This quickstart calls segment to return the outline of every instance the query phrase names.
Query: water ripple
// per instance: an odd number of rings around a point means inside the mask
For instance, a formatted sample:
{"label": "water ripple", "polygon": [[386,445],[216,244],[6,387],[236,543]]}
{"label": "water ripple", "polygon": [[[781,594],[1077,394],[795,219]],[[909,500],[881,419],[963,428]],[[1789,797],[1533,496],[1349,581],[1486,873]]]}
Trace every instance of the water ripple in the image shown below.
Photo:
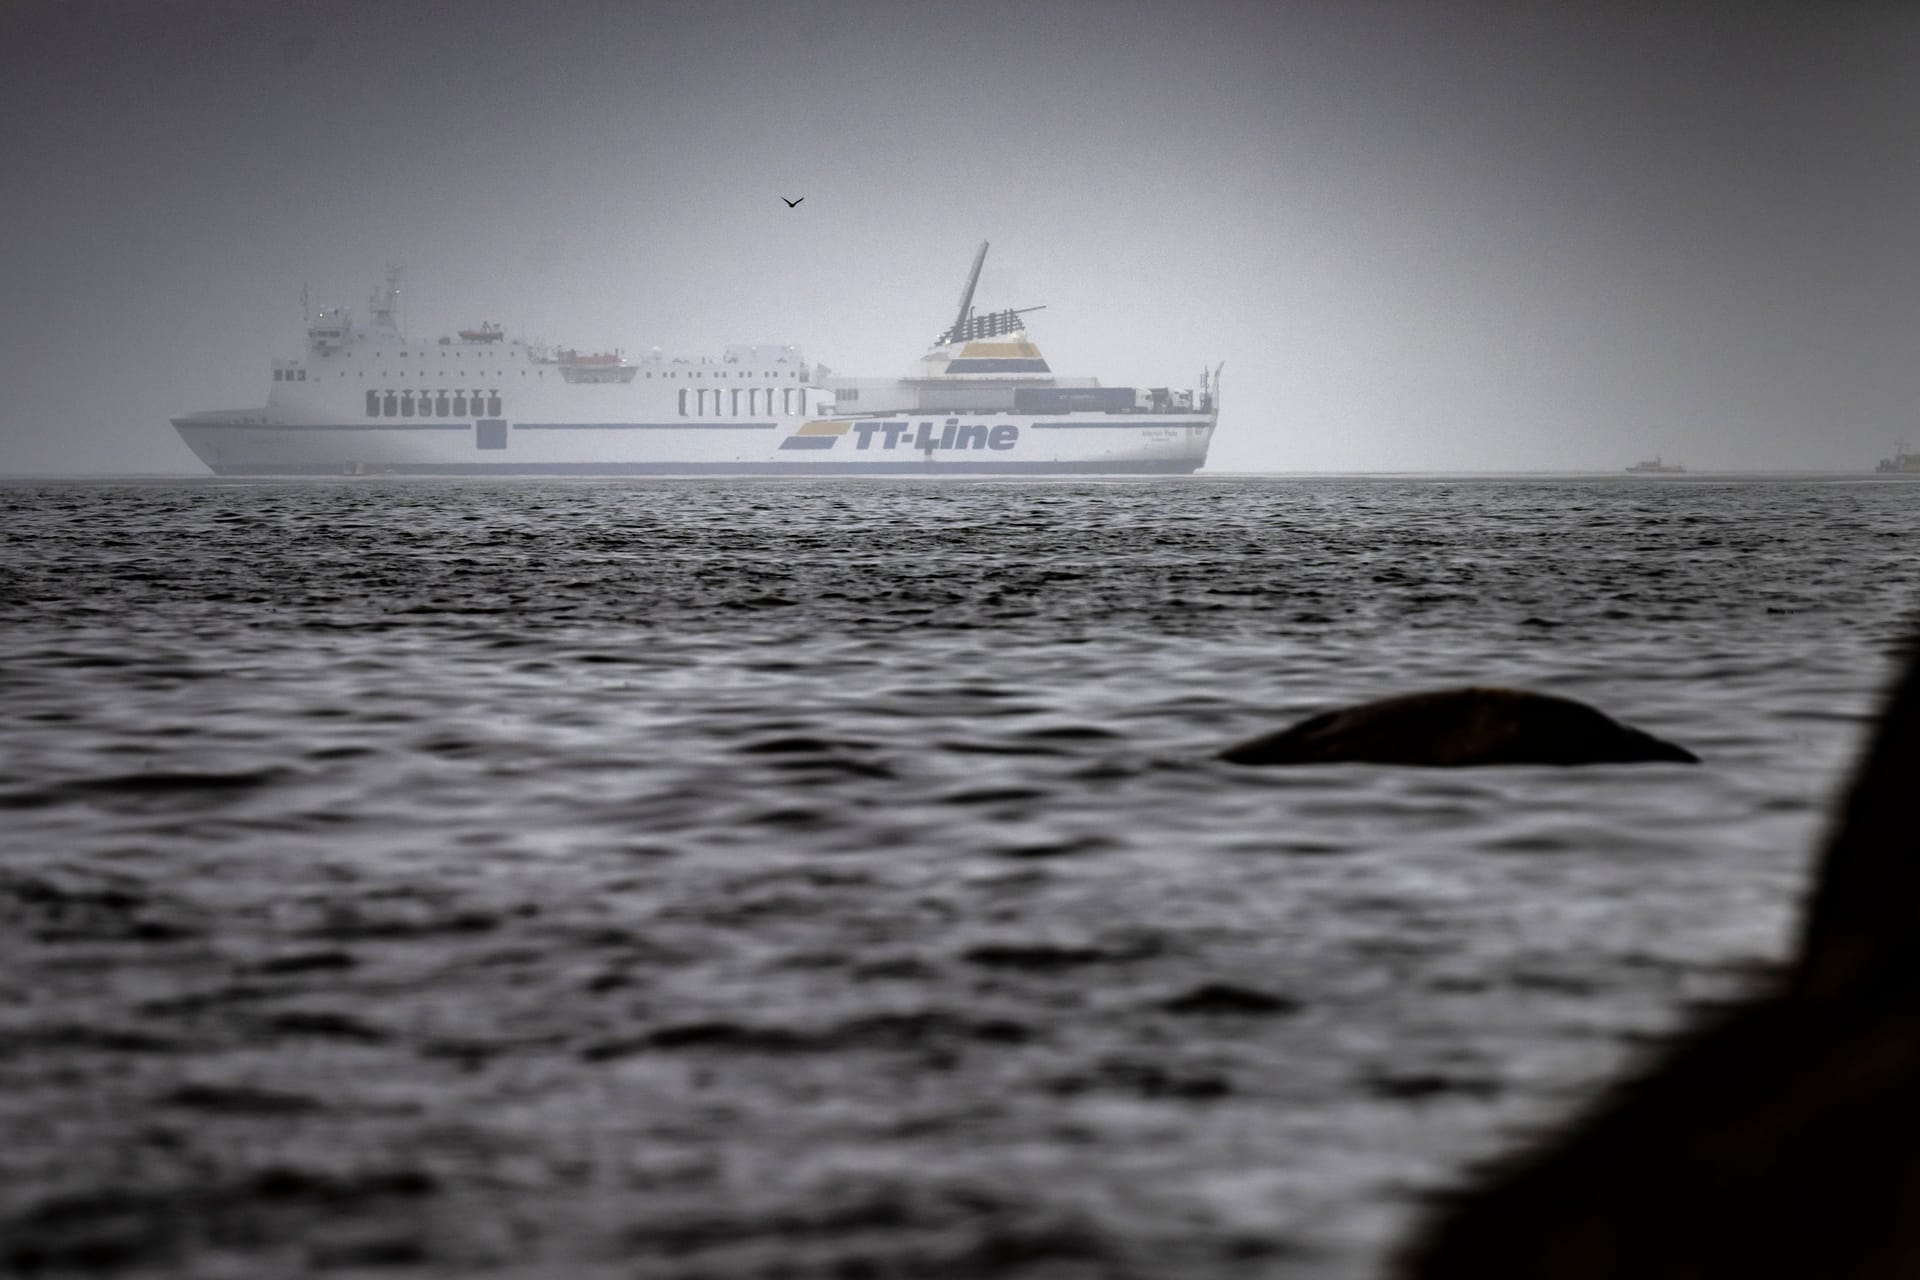
{"label": "water ripple", "polygon": [[[1666,1035],[1688,1008],[1753,984],[1785,947],[1823,811],[1908,626],[1920,561],[1908,486],[1832,481],[1205,479],[1164,483],[13,483],[0,487],[0,812],[0,1271],[202,1274],[330,1269],[705,1275],[1344,1277],[1365,1274],[1421,1198]],[[1701,753],[1700,768],[1251,770],[1212,759],[1220,747],[1333,705],[1468,680],[1579,696]]]}

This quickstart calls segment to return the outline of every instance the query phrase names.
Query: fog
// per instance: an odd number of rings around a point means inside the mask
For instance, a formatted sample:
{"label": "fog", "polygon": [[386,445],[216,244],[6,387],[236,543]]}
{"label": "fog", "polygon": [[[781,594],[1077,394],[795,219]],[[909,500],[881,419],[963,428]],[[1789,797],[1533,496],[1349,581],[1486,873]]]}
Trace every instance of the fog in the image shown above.
{"label": "fog", "polygon": [[1697,469],[1868,469],[1910,431],[1920,394],[1920,11],[1909,6],[1347,3],[700,4],[10,3],[0,11],[0,280],[0,472],[205,473],[165,421],[171,413],[263,403],[270,359],[302,350],[302,303],[363,305],[386,262],[405,265],[405,325],[425,337],[488,319],[561,344],[702,353],[732,342],[794,342],[839,374],[894,376],[947,324],[977,242],[993,241],[976,302],[983,308],[1045,304],[1030,329],[1057,372],[1124,384],[1194,386],[1203,365],[1226,363],[1212,470],[1615,469],[1657,452]]}

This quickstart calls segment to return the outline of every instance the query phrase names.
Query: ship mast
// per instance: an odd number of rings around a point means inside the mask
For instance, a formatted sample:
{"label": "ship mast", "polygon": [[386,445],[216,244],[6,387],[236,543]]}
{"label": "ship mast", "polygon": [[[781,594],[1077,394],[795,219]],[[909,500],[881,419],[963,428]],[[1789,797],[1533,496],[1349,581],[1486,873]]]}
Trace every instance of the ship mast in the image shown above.
{"label": "ship mast", "polygon": [[370,305],[376,326],[392,329],[399,328],[396,314],[400,292],[399,284],[402,272],[400,266],[390,263],[386,268],[384,289],[376,293]]}
{"label": "ship mast", "polygon": [[961,296],[955,322],[940,340],[940,344],[958,340],[963,332],[970,317],[972,309],[971,305],[977,283],[990,242],[983,240],[978,250]]}

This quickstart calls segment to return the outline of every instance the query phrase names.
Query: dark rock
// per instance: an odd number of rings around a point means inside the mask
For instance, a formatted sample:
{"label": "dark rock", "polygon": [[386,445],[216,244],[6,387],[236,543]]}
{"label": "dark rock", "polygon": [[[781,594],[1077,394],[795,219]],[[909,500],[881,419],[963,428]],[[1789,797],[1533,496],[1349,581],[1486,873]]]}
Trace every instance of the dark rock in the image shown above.
{"label": "dark rock", "polygon": [[1496,687],[1471,687],[1398,696],[1317,715],[1279,732],[1252,739],[1222,751],[1220,758],[1234,763],[1268,765],[1371,763],[1445,767],[1533,764],[1565,765],[1664,761],[1698,763],[1698,758],[1686,749],[1620,723],[1584,703],[1554,696]]}
{"label": "dark rock", "polygon": [[1920,869],[1911,799],[1920,783],[1920,663],[1893,696],[1824,855],[1796,962],[1747,999],[1703,1019],[1559,1134],[1501,1161],[1464,1194],[1452,1196],[1405,1250],[1396,1273],[1410,1280],[1481,1280],[1717,1277],[1876,1280],[1920,1276]]}

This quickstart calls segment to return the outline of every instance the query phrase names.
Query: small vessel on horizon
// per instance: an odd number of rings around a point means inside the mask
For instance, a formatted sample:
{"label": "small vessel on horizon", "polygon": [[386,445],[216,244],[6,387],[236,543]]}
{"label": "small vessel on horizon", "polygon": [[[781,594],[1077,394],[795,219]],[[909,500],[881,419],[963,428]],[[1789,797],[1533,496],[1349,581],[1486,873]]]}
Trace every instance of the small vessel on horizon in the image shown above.
{"label": "small vessel on horizon", "polygon": [[1680,474],[1685,472],[1685,468],[1678,464],[1666,464],[1660,455],[1656,455],[1653,459],[1639,461],[1625,470],[1630,473],[1647,474]]}
{"label": "small vessel on horizon", "polygon": [[1909,445],[1902,440],[1897,447],[1892,457],[1880,460],[1875,469],[1877,473],[1908,474],[1920,474],[1920,454],[1909,451]]}

